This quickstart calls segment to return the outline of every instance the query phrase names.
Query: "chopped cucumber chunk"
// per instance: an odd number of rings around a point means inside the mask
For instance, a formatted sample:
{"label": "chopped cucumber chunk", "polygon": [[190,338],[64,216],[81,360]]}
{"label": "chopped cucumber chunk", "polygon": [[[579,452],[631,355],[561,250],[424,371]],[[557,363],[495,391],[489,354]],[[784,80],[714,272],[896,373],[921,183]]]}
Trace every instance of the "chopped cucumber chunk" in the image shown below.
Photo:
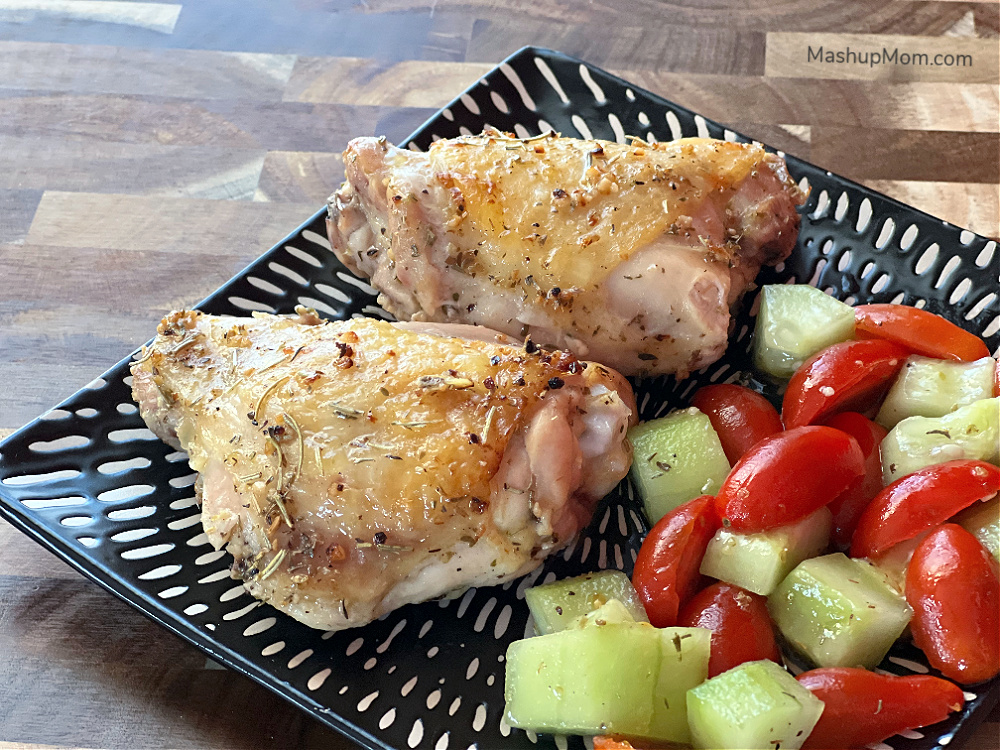
{"label": "chopped cucumber chunk", "polygon": [[768,605],[774,622],[791,645],[819,667],[874,667],[880,662],[908,625],[912,613],[905,601],[884,574],[867,561],[850,559],[839,553],[804,561],[786,577],[769,598]]}
{"label": "chopped cucumber chunk", "polygon": [[622,602],[616,599],[612,599],[599,607],[573,620],[565,629],[577,629],[589,627],[602,626],[609,624],[634,624],[636,620],[632,613]]}
{"label": "chopped cucumber chunk", "polygon": [[512,642],[507,650],[505,695],[507,723],[514,727],[559,734],[590,734],[613,733],[642,736],[649,731],[653,713],[653,693],[658,680],[661,648],[659,632],[650,626],[619,624],[569,630]]}
{"label": "chopped cucumber chunk", "polygon": [[637,487],[650,522],[654,523],[675,507],[704,494],[716,494],[731,469],[718,436],[707,415],[694,408],[674,412],[662,418],[643,423],[631,429],[628,436],[635,454],[630,474]]}
{"label": "chopped cucumber chunk", "polygon": [[908,566],[916,549],[927,535],[926,531],[911,539],[899,543],[895,545],[877,559],[871,561],[885,576],[890,585],[901,594],[905,596],[905,582]]}
{"label": "chopped cucumber chunk", "polygon": [[700,570],[702,574],[724,581],[761,595],[767,596],[802,561],[825,551],[829,543],[832,526],[832,513],[824,507],[797,523],[760,533],[738,533],[724,528],[719,530],[708,545]]}
{"label": "chopped cucumber chunk", "polygon": [[625,573],[615,570],[606,570],[529,588],[524,594],[534,621],[537,632],[543,635],[563,630],[580,617],[592,612],[612,600],[618,600],[630,614],[633,621],[648,622],[645,610],[629,578]]}
{"label": "chopped cucumber chunk", "polygon": [[776,377],[788,378],[812,355],[833,344],[854,338],[855,316],[854,309],[816,288],[806,285],[769,285],[763,287],[754,335],[754,360],[756,367]]}
{"label": "chopped cucumber chunk", "polygon": [[941,417],[959,408],[980,400],[992,398],[993,393],[996,361],[989,357],[973,362],[963,362],[934,359],[915,355],[910,357],[890,390],[876,419],[879,424],[890,429],[903,419],[914,416]]}
{"label": "chopped cucumber chunk", "polygon": [[711,679],[689,691],[687,697],[688,716],[695,747],[713,750],[796,750],[802,746],[821,716],[825,705],[798,682],[783,667],[766,660],[744,663]]}
{"label": "chopped cucumber chunk", "polygon": [[661,645],[661,662],[658,679],[654,689],[653,712],[650,729],[646,736],[650,738],[688,744],[692,739],[687,713],[686,696],[689,690],[701,684],[707,679],[710,654],[711,631],[703,628],[688,628],[675,627],[660,629]]}
{"label": "chopped cucumber chunk", "polygon": [[899,422],[881,443],[883,483],[887,485],[904,476],[927,466],[957,459],[977,459],[1000,465],[1000,397],[977,401],[938,418],[910,417]]}
{"label": "chopped cucumber chunk", "polygon": [[711,631],[698,628],[656,629],[646,623],[598,625],[596,621],[588,626],[513,642],[506,651],[506,719],[511,726],[561,734],[595,734],[610,733],[676,742],[689,742],[685,695],[688,690],[706,680],[710,650]]}
{"label": "chopped cucumber chunk", "polygon": [[987,550],[1000,562],[1000,497],[996,497],[986,502],[978,503],[960,513],[955,520],[978,539]]}

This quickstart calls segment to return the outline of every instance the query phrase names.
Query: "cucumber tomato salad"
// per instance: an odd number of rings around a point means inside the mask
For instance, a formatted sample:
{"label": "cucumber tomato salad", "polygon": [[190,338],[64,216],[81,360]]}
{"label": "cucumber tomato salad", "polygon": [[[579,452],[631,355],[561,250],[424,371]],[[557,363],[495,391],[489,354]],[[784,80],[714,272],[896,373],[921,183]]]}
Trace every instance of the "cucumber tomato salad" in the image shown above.
{"label": "cucumber tomato salad", "polygon": [[[653,526],[638,554],[631,580],[620,571],[605,571],[534,587],[525,595],[539,636],[512,642],[506,656],[506,720],[510,725],[540,732],[593,735],[597,750],[690,746],[714,750],[857,749],[904,731],[937,723],[964,705],[963,687],[991,679],[1000,672],[1000,370],[982,340],[929,311],[897,305],[848,306],[807,285],[765,286],[754,332],[754,362],[761,375],[785,385],[780,414],[761,394],[737,384],[710,385],[695,392],[691,407],[639,425],[629,434],[635,455],[631,474]],[[921,675],[901,677],[873,671],[900,638],[911,639],[941,676]],[[783,666],[782,650],[814,667],[795,676]]]}

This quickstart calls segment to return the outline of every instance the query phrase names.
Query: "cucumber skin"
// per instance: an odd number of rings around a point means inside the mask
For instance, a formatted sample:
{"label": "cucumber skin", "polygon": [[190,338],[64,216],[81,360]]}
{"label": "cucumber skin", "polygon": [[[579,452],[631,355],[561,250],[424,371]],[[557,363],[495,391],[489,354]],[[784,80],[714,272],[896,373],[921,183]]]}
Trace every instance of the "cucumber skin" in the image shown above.
{"label": "cucumber skin", "polygon": [[803,745],[823,712],[824,704],[797,682],[785,669],[771,661],[745,662],[689,691],[687,697],[688,719],[696,748],[708,750],[773,750],[777,747],[787,750],[797,750]]}
{"label": "cucumber skin", "polygon": [[525,598],[534,620],[536,631],[542,636],[565,629],[575,620],[613,599],[619,600],[629,611],[636,622],[649,622],[645,610],[627,574],[616,570],[605,570],[529,588],[525,593]]}
{"label": "cucumber skin", "polygon": [[804,560],[819,554],[828,547],[833,524],[832,513],[824,507],[797,523],[760,533],[746,534],[720,529],[709,543],[700,570],[701,574],[718,579],[764,596],[769,595],[794,568]]}
{"label": "cucumber skin", "polygon": [[954,520],[975,536],[989,553],[1000,562],[1000,497],[996,497],[984,503],[978,503],[957,515]]}
{"label": "cucumber skin", "polygon": [[775,377],[787,379],[812,355],[831,345],[852,339],[855,331],[855,314],[853,308],[809,285],[768,285],[763,287],[755,328],[753,354],[755,368]]}
{"label": "cucumber skin", "polygon": [[927,466],[958,459],[978,459],[1000,466],[1000,398],[981,400],[958,409],[940,418],[912,417],[902,420],[889,433],[880,445],[883,468],[883,483],[887,485],[902,477]]}
{"label": "cucumber skin", "polygon": [[961,407],[993,396],[996,361],[989,357],[972,362],[948,361],[913,355],[907,361],[886,397],[875,421],[887,429],[892,429],[899,421],[912,416],[941,417]]}
{"label": "cucumber skin", "polygon": [[912,612],[904,599],[886,575],[866,560],[853,560],[839,553],[805,561],[789,574],[768,599],[768,607],[773,621],[789,644],[818,667],[862,667],[871,669],[878,665],[909,624]]}
{"label": "cucumber skin", "polygon": [[655,524],[661,517],[681,504],[702,495],[717,493],[731,468],[720,441],[707,415],[692,407],[687,409],[673,412],[664,417],[643,423],[631,429],[628,435],[634,455],[630,476],[638,491],[650,523]]}

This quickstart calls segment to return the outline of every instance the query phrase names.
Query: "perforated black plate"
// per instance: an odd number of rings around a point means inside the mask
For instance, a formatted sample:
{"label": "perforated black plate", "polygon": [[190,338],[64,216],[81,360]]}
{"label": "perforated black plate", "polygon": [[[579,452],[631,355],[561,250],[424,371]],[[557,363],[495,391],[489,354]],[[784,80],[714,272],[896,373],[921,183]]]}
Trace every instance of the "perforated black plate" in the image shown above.
{"label": "perforated black plate", "polygon": [[[246,674],[368,748],[526,748],[536,744],[580,747],[581,739],[538,738],[503,724],[503,653],[510,640],[524,636],[529,619],[522,592],[534,582],[609,566],[630,571],[645,528],[630,487],[625,483],[601,503],[592,525],[573,546],[527,578],[506,586],[471,590],[455,601],[408,606],[367,627],[335,634],[313,631],[249,597],[229,575],[226,554],[213,551],[202,532],[184,454],[173,452],[147,432],[130,398],[127,358],[68,400],[8,438],[0,447],[0,514],[101,585],[218,660]],[[1000,259],[995,242],[955,227],[794,158],[787,159],[794,178],[811,189],[797,251],[783,267],[764,272],[761,282],[809,282],[848,302],[891,301],[928,308],[983,336],[994,352],[1000,344]],[[626,133],[659,140],[698,135],[744,141],[744,137],[588,65],[551,51],[526,48],[512,56],[425,124],[410,139],[411,148],[425,148],[433,139],[480,132],[486,124],[527,136],[554,129],[566,135],[624,140]],[[239,315],[254,310],[288,313],[301,303],[333,318],[386,314],[376,307],[372,289],[346,272],[329,250],[321,211],[199,306],[210,313]],[[682,382],[662,378],[636,383],[642,418],[649,419],[685,402],[700,383],[736,381],[746,375],[754,298],[749,296],[723,360]],[[943,724],[888,741],[895,750],[954,746],[998,700],[1000,680],[970,690],[966,709]],[[882,666],[899,673],[928,671],[918,651],[900,646]]]}

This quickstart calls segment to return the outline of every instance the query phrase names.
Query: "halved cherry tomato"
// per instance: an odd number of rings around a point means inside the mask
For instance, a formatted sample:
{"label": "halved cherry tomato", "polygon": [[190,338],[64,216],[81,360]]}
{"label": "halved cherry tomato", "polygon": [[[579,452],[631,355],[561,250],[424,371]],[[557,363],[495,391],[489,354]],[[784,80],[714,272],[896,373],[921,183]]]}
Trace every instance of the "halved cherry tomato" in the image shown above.
{"label": "halved cherry tomato", "polygon": [[891,484],[875,497],[860,517],[851,545],[851,557],[869,557],[878,556],[892,547],[944,522],[960,511],[979,501],[990,499],[1000,491],[1000,468],[979,460],[955,460],[930,466],[905,476]]}
{"label": "halved cherry tomato", "polygon": [[796,679],[825,704],[824,711],[803,747],[812,750],[843,750],[863,747],[880,741],[906,730],[930,725],[942,721],[952,712],[960,710],[965,701],[962,689],[946,680],[926,675],[903,677],[879,674],[860,668],[822,668],[801,673]]}
{"label": "halved cherry tomato", "polygon": [[659,742],[647,739],[635,740],[630,740],[621,736],[607,735],[600,735],[594,737],[593,745],[595,750],[672,750],[678,747],[676,744],[667,742]]}
{"label": "halved cherry tomato", "polygon": [[994,569],[992,557],[973,535],[957,524],[944,524],[925,538],[917,548],[908,566],[906,580],[906,598],[914,613],[911,624],[914,642],[926,655],[930,664],[947,677],[963,684],[977,683],[991,678],[1000,673],[1000,582]]}
{"label": "halved cherry tomato", "polygon": [[819,422],[841,411],[864,411],[878,404],[901,369],[909,352],[905,347],[887,341],[872,340],[868,341],[852,341],[835,344],[821,351],[805,362],[791,378],[783,399],[782,416],[786,429]]}
{"label": "halved cherry tomato", "polygon": [[896,304],[869,304],[855,307],[856,325],[856,336],[860,339],[881,339],[899,343],[915,353],[935,358],[970,361],[989,356],[989,351],[986,345],[980,338],[938,315],[922,309]]}
{"label": "halved cherry tomato", "polygon": [[677,624],[683,627],[698,627],[712,630],[711,651],[708,676],[713,677],[745,662],[768,659],[781,664],[781,657],[775,638],[766,598],[723,582],[717,582],[700,591],[682,608]]}
{"label": "halved cherry tomato", "polygon": [[662,517],[651,530],[641,547],[636,560],[632,581],[644,605],[651,624],[659,628],[675,626],[680,607],[701,588],[703,580],[699,570],[707,545],[721,525],[715,511],[713,496],[702,496],[679,506]]}
{"label": "halved cherry tomato", "polygon": [[884,428],[856,412],[841,412],[826,421],[826,425],[843,431],[855,438],[865,457],[865,476],[846,490],[831,503],[829,507],[834,517],[833,541],[841,548],[849,547],[859,518],[872,499],[883,489],[880,453],[880,444],[888,433]]}
{"label": "halved cherry tomato", "polygon": [[789,430],[765,439],[753,448],[736,464],[723,484],[716,498],[716,507],[723,524],[736,531],[755,532],[783,526],[799,520],[828,504],[865,474],[865,458],[856,440],[844,432],[827,426],[807,426]]}
{"label": "halved cherry tomato", "polygon": [[731,465],[735,464],[748,450],[763,439],[782,430],[783,426],[778,412],[766,398],[748,388],[733,384],[719,384],[699,388],[692,400],[692,405],[707,415],[718,435],[724,451]]}

